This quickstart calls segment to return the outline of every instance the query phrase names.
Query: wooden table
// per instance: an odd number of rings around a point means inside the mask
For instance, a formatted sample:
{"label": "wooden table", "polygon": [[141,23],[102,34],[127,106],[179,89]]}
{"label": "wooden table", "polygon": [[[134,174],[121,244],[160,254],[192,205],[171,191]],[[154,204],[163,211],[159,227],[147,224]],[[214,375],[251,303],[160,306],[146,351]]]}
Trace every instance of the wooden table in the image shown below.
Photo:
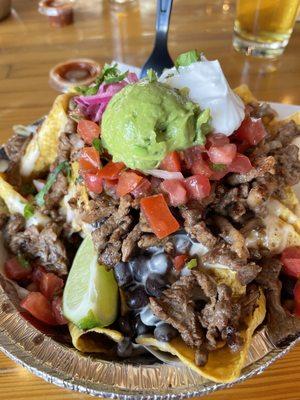
{"label": "wooden table", "polygon": [[[37,12],[37,0],[13,0],[14,9],[10,18],[0,23],[0,138],[2,142],[10,135],[12,125],[30,123],[47,112],[56,94],[48,85],[48,73],[50,68],[62,60],[77,57],[90,57],[102,63],[113,59],[140,66],[148,55],[152,46],[155,9],[155,0],[142,0],[136,2],[129,8],[112,7],[108,0],[79,0],[74,25],[60,29],[51,28],[46,19]],[[258,98],[291,104],[300,104],[300,25],[297,26],[285,54],[278,61],[264,61],[249,59],[233,51],[231,44],[233,16],[234,12],[233,1],[202,0],[175,0],[170,33],[170,52],[173,57],[191,48],[197,48],[205,53],[209,59],[219,58],[231,85],[236,86],[242,82],[248,83]],[[269,368],[265,373],[231,389],[208,396],[207,399],[242,400],[300,400],[300,345],[289,354]],[[0,400],[42,399],[87,399],[87,396],[74,393],[52,386],[35,377],[8,359],[0,354]]]}

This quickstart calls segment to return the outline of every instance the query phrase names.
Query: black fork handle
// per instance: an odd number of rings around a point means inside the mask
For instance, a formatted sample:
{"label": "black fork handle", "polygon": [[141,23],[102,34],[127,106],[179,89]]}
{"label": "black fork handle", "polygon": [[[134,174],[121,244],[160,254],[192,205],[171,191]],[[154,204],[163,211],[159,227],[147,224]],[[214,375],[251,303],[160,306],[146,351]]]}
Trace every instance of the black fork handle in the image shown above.
{"label": "black fork handle", "polygon": [[170,18],[173,2],[173,0],[157,0],[157,4],[156,27],[156,34],[155,45],[159,45],[160,48],[164,47],[167,48],[167,43],[169,26]]}

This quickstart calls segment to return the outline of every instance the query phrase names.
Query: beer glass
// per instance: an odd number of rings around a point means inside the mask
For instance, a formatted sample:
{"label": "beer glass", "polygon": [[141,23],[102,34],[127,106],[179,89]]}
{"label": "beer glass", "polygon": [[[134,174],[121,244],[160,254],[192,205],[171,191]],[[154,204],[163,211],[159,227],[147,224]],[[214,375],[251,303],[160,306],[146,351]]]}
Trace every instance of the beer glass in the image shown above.
{"label": "beer glass", "polygon": [[300,0],[237,0],[236,15],[234,26],[234,30],[233,45],[235,49],[248,55],[273,58],[282,54],[290,38],[299,7]]}

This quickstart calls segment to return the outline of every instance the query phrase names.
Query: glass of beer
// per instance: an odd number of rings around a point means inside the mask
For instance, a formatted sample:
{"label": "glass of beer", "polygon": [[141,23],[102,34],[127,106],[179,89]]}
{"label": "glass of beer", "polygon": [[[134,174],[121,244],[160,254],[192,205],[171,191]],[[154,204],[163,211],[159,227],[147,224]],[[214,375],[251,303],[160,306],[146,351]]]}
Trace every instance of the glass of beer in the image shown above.
{"label": "glass of beer", "polygon": [[234,30],[233,45],[235,49],[248,55],[273,58],[282,54],[290,38],[299,7],[300,0],[237,0],[236,18],[234,24]]}

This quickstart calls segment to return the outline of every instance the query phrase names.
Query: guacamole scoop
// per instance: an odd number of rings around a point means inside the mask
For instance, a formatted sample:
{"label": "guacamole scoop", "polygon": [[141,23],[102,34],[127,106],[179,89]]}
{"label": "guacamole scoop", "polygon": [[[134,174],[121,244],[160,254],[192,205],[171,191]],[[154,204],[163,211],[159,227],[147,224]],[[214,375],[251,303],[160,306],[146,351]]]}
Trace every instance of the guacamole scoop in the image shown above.
{"label": "guacamole scoop", "polygon": [[143,170],[152,169],[158,166],[166,154],[174,150],[181,150],[195,145],[204,143],[204,136],[209,130],[209,109],[201,113],[199,107],[178,92],[159,82],[147,82],[146,81],[128,85],[114,96],[109,103],[102,117],[101,136],[103,145],[112,156],[114,162],[124,162],[128,168]]}

